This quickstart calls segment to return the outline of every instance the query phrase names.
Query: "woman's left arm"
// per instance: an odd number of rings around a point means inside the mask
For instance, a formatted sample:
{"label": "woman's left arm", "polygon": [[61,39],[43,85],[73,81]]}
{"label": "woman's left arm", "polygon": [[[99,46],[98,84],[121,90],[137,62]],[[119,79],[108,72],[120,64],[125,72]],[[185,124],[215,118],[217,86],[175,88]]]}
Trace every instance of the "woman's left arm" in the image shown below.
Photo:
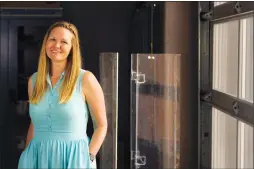
{"label": "woman's left arm", "polygon": [[95,129],[93,134],[92,137],[89,148],[89,153],[93,154],[95,156],[98,152],[105,138],[107,131],[107,121],[105,104],[104,95],[101,87],[95,76],[91,72],[87,71],[86,71],[83,77],[83,91],[86,101],[88,104]]}

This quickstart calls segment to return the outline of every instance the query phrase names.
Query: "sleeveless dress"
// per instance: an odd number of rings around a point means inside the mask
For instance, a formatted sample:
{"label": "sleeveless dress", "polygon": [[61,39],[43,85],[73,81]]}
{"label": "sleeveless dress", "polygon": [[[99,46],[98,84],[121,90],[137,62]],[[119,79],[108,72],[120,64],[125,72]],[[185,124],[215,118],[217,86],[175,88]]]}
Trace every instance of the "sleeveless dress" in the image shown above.
{"label": "sleeveless dress", "polygon": [[[22,153],[19,160],[18,167],[20,169],[75,169],[73,168],[84,169],[96,168],[96,159],[91,163],[89,156],[89,139],[86,133],[88,118],[89,115],[88,106],[85,102],[82,95],[82,78],[86,70],[81,69],[74,91],[69,101],[64,104],[58,104],[59,98],[58,90],[64,77],[64,72],[53,88],[48,74],[47,81],[49,85],[48,89],[41,101],[37,104],[30,104],[29,109],[29,113],[34,126],[34,136],[27,147]],[[32,75],[32,84],[33,88],[37,76],[37,72]]]}

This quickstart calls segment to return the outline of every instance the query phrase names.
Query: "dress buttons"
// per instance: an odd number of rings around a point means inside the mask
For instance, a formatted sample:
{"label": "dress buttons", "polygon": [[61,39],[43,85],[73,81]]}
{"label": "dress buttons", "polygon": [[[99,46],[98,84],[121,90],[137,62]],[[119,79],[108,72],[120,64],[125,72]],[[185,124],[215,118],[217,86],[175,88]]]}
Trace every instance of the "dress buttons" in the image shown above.
{"label": "dress buttons", "polygon": [[53,106],[53,104],[51,100],[48,100],[48,104],[49,108],[52,108]]}

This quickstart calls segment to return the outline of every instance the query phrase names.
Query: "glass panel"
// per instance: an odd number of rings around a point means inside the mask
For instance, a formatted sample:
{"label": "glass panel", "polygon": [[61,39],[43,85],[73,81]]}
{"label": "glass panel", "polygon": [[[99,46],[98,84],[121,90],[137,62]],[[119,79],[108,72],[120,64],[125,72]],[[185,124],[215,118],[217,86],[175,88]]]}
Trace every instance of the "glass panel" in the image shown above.
{"label": "glass panel", "polygon": [[214,25],[213,44],[213,87],[214,89],[225,93],[236,97],[237,95],[238,71],[238,36],[239,26],[238,21],[231,21],[229,22],[217,24]]}
{"label": "glass panel", "polygon": [[214,4],[214,6],[218,6],[227,2],[228,1],[215,1]]}
{"label": "glass panel", "polygon": [[131,124],[132,129],[131,132],[132,168],[179,168],[180,156],[180,109],[179,103],[180,81],[180,55],[172,54],[132,54],[132,80],[131,87],[132,91],[131,98],[132,102]]}
{"label": "glass panel", "polygon": [[241,23],[240,32],[240,60],[239,58],[240,62],[239,79],[240,77],[239,84],[239,96],[240,98],[250,102],[253,102],[253,17],[249,18],[243,19],[239,22]]}
{"label": "glass panel", "polygon": [[242,122],[239,122],[238,131],[239,129],[238,138],[238,168],[241,169],[253,168],[253,127],[250,126]]}
{"label": "glass panel", "polygon": [[101,148],[100,155],[100,164],[101,168],[117,168],[117,137],[118,109],[118,53],[101,53],[100,56],[100,83],[102,87],[104,93],[106,108],[108,125],[108,129],[106,137]]}
{"label": "glass panel", "polygon": [[237,130],[238,132],[237,124],[237,120],[234,118],[222,112],[217,109],[213,108],[212,111],[212,168],[236,168],[237,166]]}

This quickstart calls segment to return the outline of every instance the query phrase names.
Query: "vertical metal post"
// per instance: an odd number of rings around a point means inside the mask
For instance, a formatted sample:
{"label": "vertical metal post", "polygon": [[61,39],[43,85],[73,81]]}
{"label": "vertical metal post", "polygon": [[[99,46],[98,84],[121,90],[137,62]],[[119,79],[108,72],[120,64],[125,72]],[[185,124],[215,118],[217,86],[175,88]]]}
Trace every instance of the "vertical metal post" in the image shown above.
{"label": "vertical metal post", "polygon": [[182,88],[181,93],[184,93],[184,97],[181,98],[180,131],[180,168],[199,168],[198,159],[198,102],[198,57],[198,22],[199,18],[198,11],[198,2],[165,2],[164,27],[164,49],[163,53],[174,53],[181,54],[181,84]]}
{"label": "vertical metal post", "polygon": [[209,66],[211,61],[211,54],[210,49],[212,34],[210,31],[210,23],[209,19],[210,19],[212,15],[212,11],[210,11],[210,2],[199,2],[199,13],[200,17],[199,22],[199,47],[200,45],[199,52],[199,79],[200,83],[199,84],[200,96],[199,100],[201,100],[199,103],[199,144],[199,152],[200,168],[211,168],[212,166],[211,157],[212,159],[212,149],[211,145],[212,135],[212,106],[201,101],[204,100],[208,101],[211,97],[211,90],[212,86],[211,81],[212,76],[211,72],[212,68]]}

